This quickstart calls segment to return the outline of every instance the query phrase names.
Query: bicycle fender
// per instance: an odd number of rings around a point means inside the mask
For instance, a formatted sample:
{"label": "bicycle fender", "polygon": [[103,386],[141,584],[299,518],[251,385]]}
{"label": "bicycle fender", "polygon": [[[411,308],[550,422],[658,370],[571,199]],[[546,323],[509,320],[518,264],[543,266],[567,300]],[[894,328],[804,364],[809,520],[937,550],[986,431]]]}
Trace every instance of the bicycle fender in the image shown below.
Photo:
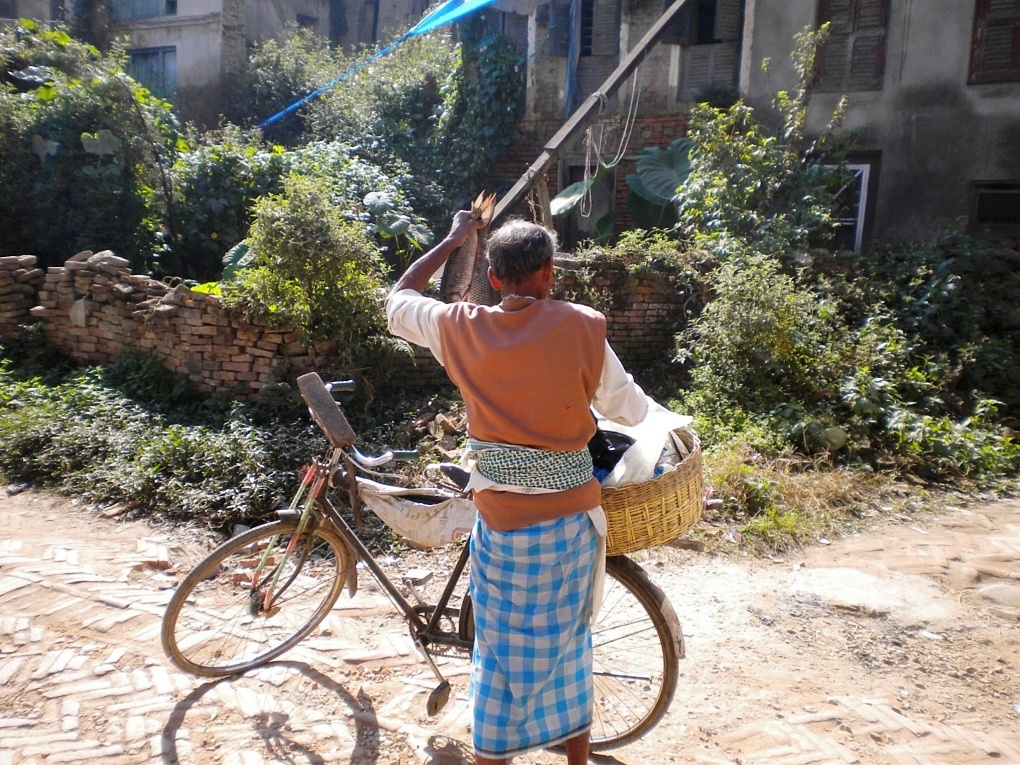
{"label": "bicycle fender", "polygon": [[347,544],[344,545],[347,546],[348,557],[346,573],[346,586],[349,597],[354,598],[358,589],[357,557]]}

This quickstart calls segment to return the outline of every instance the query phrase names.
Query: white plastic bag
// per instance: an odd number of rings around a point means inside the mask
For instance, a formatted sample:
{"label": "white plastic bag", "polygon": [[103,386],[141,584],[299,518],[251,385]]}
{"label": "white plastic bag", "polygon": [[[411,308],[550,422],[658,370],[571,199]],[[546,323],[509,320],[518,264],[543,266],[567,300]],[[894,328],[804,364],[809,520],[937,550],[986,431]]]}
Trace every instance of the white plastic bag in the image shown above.
{"label": "white plastic bag", "polygon": [[644,482],[653,478],[656,467],[664,450],[673,447],[672,432],[676,429],[689,426],[694,421],[692,417],[675,413],[648,397],[648,410],[644,419],[636,425],[625,426],[597,416],[598,428],[624,434],[634,439],[634,443],[626,450],[617,465],[601,483],[604,488],[617,487],[627,484]]}

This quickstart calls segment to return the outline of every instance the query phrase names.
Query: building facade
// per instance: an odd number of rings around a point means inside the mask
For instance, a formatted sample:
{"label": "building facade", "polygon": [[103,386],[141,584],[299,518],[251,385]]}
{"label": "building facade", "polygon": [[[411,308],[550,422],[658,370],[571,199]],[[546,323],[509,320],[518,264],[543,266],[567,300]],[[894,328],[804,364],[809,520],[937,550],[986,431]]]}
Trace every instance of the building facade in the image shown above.
{"label": "building facade", "polygon": [[[790,57],[796,33],[828,23],[831,33],[822,51],[808,117],[809,130],[823,131],[843,95],[847,100],[845,127],[859,133],[850,159],[858,184],[840,246],[858,250],[872,240],[923,241],[969,225],[1020,226],[1020,2],[1013,0],[691,0],[629,81],[608,99],[590,131],[560,153],[559,169],[548,180],[555,190],[590,174],[593,147],[604,158],[617,158],[624,136],[630,132],[622,158],[593,196],[590,216],[566,224],[567,240],[591,234],[597,216],[615,210],[616,229],[627,223],[625,176],[642,147],[666,144],[686,130],[686,116],[697,100],[721,101],[738,94],[767,118],[775,92],[795,88],[798,79]],[[671,3],[660,0],[573,0],[554,0],[517,19],[504,12],[503,27],[526,30],[528,78],[527,112],[520,141],[500,172],[514,179],[539,152],[573,106],[593,92]]]}

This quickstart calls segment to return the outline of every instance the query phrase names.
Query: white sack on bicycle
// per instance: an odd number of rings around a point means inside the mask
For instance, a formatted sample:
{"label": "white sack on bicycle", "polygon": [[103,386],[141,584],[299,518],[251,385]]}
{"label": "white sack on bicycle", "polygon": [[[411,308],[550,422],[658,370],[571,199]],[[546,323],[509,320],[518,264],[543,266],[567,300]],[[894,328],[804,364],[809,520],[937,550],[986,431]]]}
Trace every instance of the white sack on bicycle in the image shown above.
{"label": "white sack on bicycle", "polygon": [[359,496],[365,504],[392,529],[402,536],[419,545],[431,548],[445,545],[468,534],[474,525],[476,509],[470,499],[462,497],[449,497],[419,489],[401,489],[359,478],[358,483]]}

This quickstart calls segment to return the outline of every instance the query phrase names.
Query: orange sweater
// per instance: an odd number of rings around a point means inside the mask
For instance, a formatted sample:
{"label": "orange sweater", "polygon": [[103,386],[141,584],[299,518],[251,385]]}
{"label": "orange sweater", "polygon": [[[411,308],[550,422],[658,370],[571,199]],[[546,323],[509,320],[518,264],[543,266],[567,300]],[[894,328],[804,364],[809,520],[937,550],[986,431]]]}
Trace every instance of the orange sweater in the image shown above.
{"label": "orange sweater", "polygon": [[[585,448],[596,428],[589,408],[600,378],[604,356],[606,328],[605,317],[588,307],[544,299],[517,311],[459,303],[451,304],[439,323],[443,360],[451,380],[460,388],[466,404],[469,434],[475,439],[554,451],[571,451]],[[532,494],[488,490],[476,491],[474,500],[488,527],[498,531],[506,531],[594,508],[600,504],[601,490],[595,478],[580,486],[563,492]]]}

